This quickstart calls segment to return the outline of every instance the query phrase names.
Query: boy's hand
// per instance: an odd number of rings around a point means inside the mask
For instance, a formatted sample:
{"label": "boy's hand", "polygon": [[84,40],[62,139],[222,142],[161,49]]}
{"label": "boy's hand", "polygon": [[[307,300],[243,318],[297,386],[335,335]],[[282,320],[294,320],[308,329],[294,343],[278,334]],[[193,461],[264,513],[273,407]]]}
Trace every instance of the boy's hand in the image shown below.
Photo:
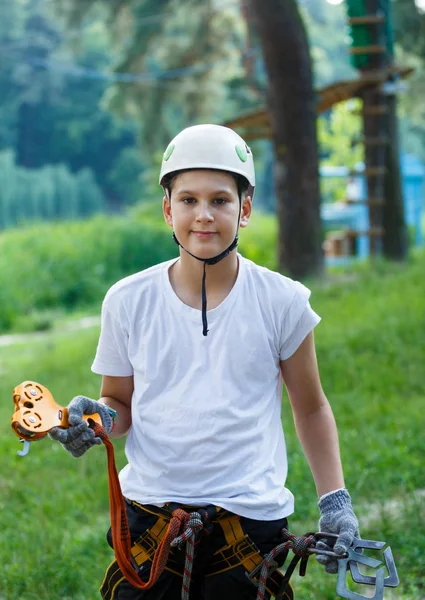
{"label": "boy's hand", "polygon": [[[359,537],[359,528],[357,519],[352,508],[350,495],[347,490],[341,489],[322,496],[319,500],[318,505],[321,513],[321,517],[319,523],[319,530],[323,532],[333,533],[339,535],[333,548],[328,545],[325,539],[317,543],[316,547],[328,550],[332,550],[338,555],[343,555],[352,544],[354,537]],[[329,573],[336,573],[338,570],[338,563],[337,559],[321,555],[317,555],[317,561],[321,564],[325,566],[325,570]]]}
{"label": "boy's hand", "polygon": [[74,457],[80,457],[90,448],[94,445],[98,445],[102,443],[101,439],[95,436],[94,432],[83,419],[82,416],[98,413],[101,417],[102,423],[108,433],[112,430],[113,420],[106,406],[105,405],[84,396],[78,396],[73,398],[68,407],[68,415],[70,427],[66,429],[55,427],[50,430],[49,435],[53,440],[59,441],[66,450]]}

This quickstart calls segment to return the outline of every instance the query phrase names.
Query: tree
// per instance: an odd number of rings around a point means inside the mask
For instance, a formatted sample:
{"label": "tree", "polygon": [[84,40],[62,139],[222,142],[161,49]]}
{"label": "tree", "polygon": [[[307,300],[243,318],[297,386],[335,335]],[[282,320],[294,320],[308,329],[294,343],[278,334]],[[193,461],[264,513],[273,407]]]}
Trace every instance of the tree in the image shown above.
{"label": "tree", "polygon": [[260,0],[248,0],[249,14],[255,24],[260,40],[269,82],[267,98],[276,163],[275,172],[280,234],[279,239],[279,267],[287,271],[294,277],[300,278],[310,275],[319,275],[323,269],[323,255],[321,247],[321,232],[317,134],[316,129],[316,106],[308,41],[305,29],[295,0],[269,0],[265,3]]}
{"label": "tree", "polygon": [[[20,75],[21,99],[18,110],[18,132],[16,148],[17,163],[26,168],[37,168],[43,166],[43,149],[51,147],[51,129],[48,116],[50,107],[64,83],[42,68],[41,63],[60,45],[60,36],[55,26],[45,17],[43,8],[39,0],[31,0],[28,5],[28,14],[25,24],[25,43],[22,54],[23,62]],[[39,108],[43,105],[44,110]]]}
{"label": "tree", "polygon": [[24,14],[24,9],[21,3],[15,2],[8,2],[2,6],[2,17],[0,20],[0,49],[1,53],[0,84],[1,109],[0,130],[0,151],[15,146],[16,142],[16,124],[17,100],[16,96],[17,90],[15,85],[11,82],[14,65],[10,60],[10,56],[19,44],[23,36]]}
{"label": "tree", "polygon": [[[258,11],[259,1],[251,0],[247,3],[248,27],[244,27],[239,6],[208,0],[124,0],[120,2],[101,0],[94,4],[83,0],[53,0],[67,13],[71,23],[81,26],[99,7],[108,17],[109,29],[113,32],[114,44],[109,65],[117,73],[116,82],[105,89],[103,105],[122,115],[132,115],[140,121],[140,137],[147,167],[144,175],[150,174],[155,155],[180,128],[201,121],[222,122],[261,103],[266,93],[272,114],[279,202],[278,212],[281,232],[279,259],[281,267],[298,276],[319,273],[323,269],[315,124],[316,116],[310,57],[314,60],[315,86],[354,76],[354,70],[349,64],[346,39],[344,7],[331,6],[322,0],[294,0],[268,0]],[[407,30],[401,39],[411,53],[424,51],[419,35],[411,36],[407,31],[422,32],[423,15],[415,22],[418,13],[413,0],[392,0],[394,7],[401,12]],[[422,102],[406,107],[406,114],[415,116],[415,127],[420,136],[425,137],[425,120],[422,116]],[[124,154],[107,179],[118,186],[127,164]],[[308,29],[312,43],[307,40],[304,28]]]}
{"label": "tree", "polygon": [[115,210],[135,200],[135,193],[116,181],[116,167],[122,152],[129,148],[135,150],[132,159],[133,171],[141,172],[143,168],[141,156],[136,150],[138,126],[134,117],[121,119],[99,105],[109,82],[99,77],[90,77],[74,68],[77,60],[87,67],[88,74],[107,71],[111,59],[108,35],[104,23],[100,20],[78,32],[66,32],[61,22],[53,17],[50,4],[37,0],[26,2],[7,3],[0,24],[0,49],[2,53],[2,68],[0,72],[0,94],[2,98],[2,114],[5,118],[0,121],[0,150],[13,150],[18,164],[26,168],[41,169],[46,165],[64,163],[75,173],[86,167],[92,170],[108,201],[109,209]]}
{"label": "tree", "polygon": [[[152,150],[162,146],[178,128],[206,119],[220,122],[235,115],[226,113],[225,102],[232,77],[240,77],[240,87],[247,91],[242,109],[249,108],[249,100],[258,103],[258,90],[251,85],[242,68],[229,74],[230,57],[244,49],[246,35],[239,9],[224,7],[215,10],[213,0],[200,4],[191,0],[180,2],[173,0],[128,0],[111,4],[105,0],[102,4],[115,22],[116,41],[122,58],[114,67],[117,74],[155,70],[161,72],[179,69],[187,75],[179,79],[160,77],[158,84],[175,84],[164,90],[160,85],[148,90],[144,85],[116,84],[107,94],[109,105],[116,110],[130,111],[141,116],[143,138]],[[256,26],[269,78],[268,104],[272,115],[274,144],[276,156],[276,174],[281,240],[279,247],[279,265],[297,278],[320,273],[323,267],[321,244],[320,201],[319,194],[315,102],[308,42],[296,1],[269,0],[263,8],[258,0],[251,0],[246,6]],[[86,0],[73,0],[71,18],[79,22],[89,13]],[[55,0],[60,6],[65,7],[65,0]],[[148,16],[156,13],[157,18],[148,20]],[[158,115],[162,117],[158,128]]]}
{"label": "tree", "polygon": [[67,166],[62,164],[45,166],[39,169],[29,169],[16,165],[13,151],[0,152],[0,230],[31,221],[83,218],[105,210],[104,198],[91,170],[83,169],[76,173],[71,173]]}
{"label": "tree", "polygon": [[[244,78],[245,73],[240,58],[245,38],[245,25],[237,3],[216,6],[215,0],[206,0],[201,3],[197,0],[128,0],[112,3],[107,0],[100,0],[96,5],[101,5],[107,15],[114,41],[113,53],[115,57],[112,67],[116,75],[116,80],[105,93],[104,104],[117,114],[137,116],[141,125],[141,139],[145,150],[151,154],[165,147],[178,130],[190,124],[204,121],[219,122],[234,116],[243,103],[244,108],[255,105],[256,97]],[[68,11],[69,22],[81,24],[89,15],[92,5],[84,0],[55,0],[56,6]],[[227,84],[237,80],[236,88]]]}

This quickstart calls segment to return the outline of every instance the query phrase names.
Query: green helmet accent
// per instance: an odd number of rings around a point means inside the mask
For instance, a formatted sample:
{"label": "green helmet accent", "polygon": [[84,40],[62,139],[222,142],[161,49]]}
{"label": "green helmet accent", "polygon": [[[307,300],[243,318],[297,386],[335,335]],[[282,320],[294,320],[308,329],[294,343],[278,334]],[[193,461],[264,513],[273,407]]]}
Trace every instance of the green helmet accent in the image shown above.
{"label": "green helmet accent", "polygon": [[170,143],[165,151],[160,171],[159,182],[162,186],[164,177],[178,171],[190,169],[210,169],[230,172],[244,177],[249,181],[248,195],[253,198],[255,186],[255,172],[252,152],[245,142],[236,132],[229,128],[213,124],[203,124],[186,128],[179,133]]}
{"label": "green helmet accent", "polygon": [[175,148],[175,145],[172,143],[171,142],[164,153],[163,159],[164,161],[168,161],[172,154]]}
{"label": "green helmet accent", "polygon": [[248,157],[246,149],[236,144],[235,149],[238,156],[242,162],[246,162]]}

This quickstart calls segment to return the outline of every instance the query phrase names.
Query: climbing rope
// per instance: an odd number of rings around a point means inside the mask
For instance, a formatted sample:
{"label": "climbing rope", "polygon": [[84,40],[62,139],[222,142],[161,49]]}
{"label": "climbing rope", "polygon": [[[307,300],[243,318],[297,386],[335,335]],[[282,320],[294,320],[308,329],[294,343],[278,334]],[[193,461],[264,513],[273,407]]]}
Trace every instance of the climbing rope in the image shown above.
{"label": "climbing rope", "polygon": [[[382,600],[384,587],[396,587],[400,582],[389,545],[383,552],[385,563],[362,554],[363,549],[383,550],[385,542],[355,539],[344,555],[338,556],[332,551],[316,548],[316,542],[323,538],[338,538],[337,534],[322,532],[295,536],[285,529],[281,531],[284,541],[263,558],[252,542],[243,532],[236,514],[219,520],[228,545],[214,555],[211,574],[222,572],[224,562],[225,570],[241,565],[245,567],[247,579],[258,588],[257,600],[264,600],[266,588],[276,599],[284,597],[288,600],[294,596],[288,581],[300,561],[299,575],[304,576],[309,556],[313,553],[326,555],[340,559],[337,592],[340,597],[358,600],[367,598],[346,588],[345,575],[349,568],[354,582],[376,586],[374,598]],[[189,600],[190,585],[192,577],[195,549],[199,534],[208,535],[213,531],[214,517],[220,509],[211,505],[188,514],[175,503],[168,503],[168,515],[159,522],[160,535],[152,534],[149,547],[135,545],[139,550],[137,555],[131,554],[133,550],[126,509],[115,464],[114,449],[105,429],[93,415],[88,421],[96,436],[102,440],[107,450],[112,540],[116,560],[109,566],[113,571],[102,587],[109,585],[112,579],[117,583],[117,575],[138,589],[146,590],[154,586],[166,567],[172,547],[186,545],[182,592],[181,600]],[[42,399],[46,393],[48,402],[41,412],[52,412],[59,421],[58,426],[68,427],[64,414],[65,408],[57,405],[47,388],[32,382],[25,382],[14,390],[15,413],[12,418],[12,427],[19,437],[27,442],[45,437],[52,426],[52,420],[47,418],[44,427],[39,422],[36,427],[42,427],[36,434],[29,427],[22,417],[19,388],[28,386],[37,387]],[[358,563],[377,569],[376,576],[364,575],[359,571]],[[146,561],[151,563],[148,581],[142,581],[139,575]],[[290,549],[295,554],[284,574],[276,569],[286,561]],[[110,591],[102,592],[103,598],[110,597]],[[280,554],[284,555],[279,562],[275,560]]]}
{"label": "climbing rope", "polygon": [[314,535],[300,536],[296,536],[290,533],[287,529],[283,529],[282,534],[286,541],[272,549],[270,553],[265,556],[261,564],[261,570],[259,580],[257,596],[256,600],[264,600],[267,580],[269,576],[278,566],[275,560],[278,555],[284,553],[286,557],[290,549],[296,555],[290,565],[285,575],[285,581],[284,586],[289,580],[290,576],[299,560],[304,558],[304,568],[309,556],[308,549],[316,544],[316,540]]}
{"label": "climbing rope", "polygon": [[[196,540],[202,528],[208,534],[211,528],[207,511],[202,517],[199,511],[188,513],[180,508],[173,510],[166,534],[161,541],[153,557],[148,582],[141,582],[132,560],[130,533],[123,498],[119,484],[118,475],[115,464],[113,446],[109,439],[105,429],[96,423],[93,428],[97,436],[101,438],[106,447],[108,460],[112,539],[117,562],[120,569],[125,578],[136,588],[146,590],[151,588],[158,580],[165,568],[171,548],[186,544],[185,562],[183,576],[181,600],[189,600],[190,586],[192,577]],[[258,566],[261,570],[258,587],[257,600],[264,600],[267,580],[271,574],[278,566],[274,559],[280,554],[293,550],[295,555],[288,568],[283,578],[281,588],[283,593],[298,561],[302,559],[300,571],[304,570],[309,556],[308,549],[317,542],[313,534],[297,537],[284,528],[281,533],[286,541],[273,549]]]}
{"label": "climbing rope", "polygon": [[175,538],[171,543],[171,547],[180,546],[186,542],[186,552],[181,596],[182,600],[189,600],[190,584],[191,583],[194,557],[196,539],[203,527],[203,523],[201,515],[197,512],[193,512],[186,515],[183,525],[185,528],[183,534]]}
{"label": "climbing rope", "polygon": [[185,524],[189,522],[189,515],[181,509],[174,509],[166,534],[161,541],[153,558],[148,582],[141,582],[132,560],[131,551],[131,540],[126,511],[117,473],[115,462],[113,446],[104,427],[95,424],[93,428],[96,436],[100,437],[106,447],[108,460],[108,478],[110,501],[110,512],[113,547],[118,565],[124,577],[136,588],[144,590],[150,589],[158,580],[164,570],[169,557],[172,542],[178,537]]}
{"label": "climbing rope", "polygon": [[[204,527],[203,520],[199,512],[188,513],[179,508],[171,512],[171,519],[166,533],[153,557],[149,579],[146,583],[141,582],[131,562],[130,535],[126,514],[118,479],[113,452],[113,447],[104,428],[96,424],[94,428],[95,434],[101,438],[106,447],[108,456],[109,484],[111,517],[113,544],[117,561],[122,573],[131,584],[139,589],[149,590],[158,580],[165,568],[171,548],[186,543],[186,550],[182,589],[182,600],[189,600],[190,585],[192,576],[196,538]],[[208,513],[204,517],[208,523]]]}

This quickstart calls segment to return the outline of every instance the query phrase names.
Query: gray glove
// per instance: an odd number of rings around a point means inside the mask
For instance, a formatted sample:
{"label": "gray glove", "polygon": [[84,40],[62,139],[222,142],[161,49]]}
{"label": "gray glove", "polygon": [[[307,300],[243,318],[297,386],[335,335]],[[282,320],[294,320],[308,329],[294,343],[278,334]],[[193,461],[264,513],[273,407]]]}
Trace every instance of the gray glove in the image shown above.
{"label": "gray glove", "polygon": [[[339,535],[333,548],[328,544],[326,539],[320,540],[315,547],[327,550],[332,550],[338,555],[343,555],[352,544],[354,537],[359,537],[359,528],[357,519],[353,511],[351,503],[351,497],[346,489],[341,489],[326,495],[319,500],[318,505],[321,513],[321,517],[319,521],[319,531],[331,533]],[[338,560],[322,555],[316,556],[318,562],[325,566],[325,570],[329,573],[337,573],[338,569]]]}
{"label": "gray glove", "polygon": [[102,443],[101,439],[95,436],[94,432],[82,418],[83,414],[88,415],[96,413],[100,415],[103,425],[108,433],[112,430],[113,420],[109,412],[108,407],[101,403],[83,396],[77,396],[72,399],[68,407],[69,422],[72,427],[66,428],[55,427],[50,430],[49,435],[51,439],[59,441],[66,450],[74,457],[80,457],[90,448],[94,445],[98,445]]}

